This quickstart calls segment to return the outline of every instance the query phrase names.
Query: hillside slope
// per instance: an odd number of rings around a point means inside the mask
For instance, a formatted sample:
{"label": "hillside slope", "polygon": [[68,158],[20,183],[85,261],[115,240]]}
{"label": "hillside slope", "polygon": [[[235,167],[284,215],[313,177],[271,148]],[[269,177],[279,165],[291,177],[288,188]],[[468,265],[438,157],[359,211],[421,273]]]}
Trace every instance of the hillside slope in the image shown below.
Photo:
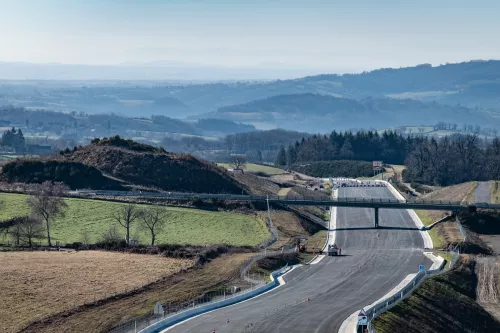
{"label": "hillside slope", "polygon": [[500,122],[488,113],[464,107],[438,104],[434,102],[428,103],[409,99],[367,98],[359,101],[355,100],[324,95],[308,93],[275,96],[243,104],[224,107],[218,109],[214,116],[221,118],[252,123],[266,123],[288,129],[315,132],[331,131],[333,129],[344,129],[365,127],[384,128],[388,126],[397,126],[420,125],[424,123],[435,123],[452,119],[454,122],[476,124],[489,126],[500,125]]}
{"label": "hillside slope", "polygon": [[291,80],[282,80],[260,83],[201,84],[182,87],[174,87],[170,89],[173,96],[191,107],[201,110],[213,110],[225,106],[246,103],[252,101],[285,94],[299,94],[310,93],[360,99],[372,96],[377,97],[411,98],[426,101],[435,101],[451,105],[462,104],[470,107],[491,108],[498,110],[498,103],[500,99],[497,93],[500,82],[500,61],[496,60],[489,61],[474,61],[436,66],[425,64],[412,67],[400,68],[385,68],[357,74],[328,74],[312,76]]}
{"label": "hillside slope", "polygon": [[63,182],[72,189],[80,189],[87,188],[107,190],[123,190],[122,184],[118,181],[105,176],[95,167],[76,162],[57,161],[49,160],[45,161],[16,159],[4,165],[0,173],[0,179],[7,182],[36,183],[41,183],[45,181],[50,181]]}
{"label": "hillside slope", "polygon": [[130,140],[125,140],[118,137],[108,139],[96,140],[90,145],[66,153],[59,158],[68,161],[78,162],[95,167],[105,173],[133,184],[159,188],[164,190],[186,192],[235,193],[242,193],[243,187],[223,169],[218,167],[214,164],[202,161],[190,155],[168,153],[161,148],[156,148],[151,146],[139,144]]}
{"label": "hillside slope", "polygon": [[480,332],[500,332],[500,323],[476,302],[476,288],[478,283],[475,268],[476,262],[470,258],[460,262],[458,267],[446,273],[428,279],[415,291],[410,296],[375,320],[374,325],[377,333],[424,333],[447,332],[463,333]]}

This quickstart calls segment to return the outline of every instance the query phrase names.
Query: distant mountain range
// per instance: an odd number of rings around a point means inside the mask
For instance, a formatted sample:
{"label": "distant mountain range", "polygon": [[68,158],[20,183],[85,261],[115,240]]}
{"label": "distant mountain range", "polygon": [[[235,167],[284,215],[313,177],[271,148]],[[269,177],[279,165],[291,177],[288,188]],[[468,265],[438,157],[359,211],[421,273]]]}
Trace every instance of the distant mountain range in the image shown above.
{"label": "distant mountain range", "polygon": [[360,74],[346,74],[342,75],[328,74],[307,77],[291,80],[283,80],[261,83],[248,83],[193,85],[172,91],[172,97],[177,98],[190,107],[195,109],[204,108],[213,110],[223,106],[246,103],[254,100],[267,98],[272,96],[309,93],[356,99],[362,99],[368,97],[385,97],[402,99],[409,98],[424,101],[434,101],[446,104],[459,104],[471,107],[500,109],[500,60],[478,61],[456,64],[450,64],[434,67],[427,65],[396,69],[381,69]]}
{"label": "distant mountain range", "polygon": [[[175,67],[130,66],[110,66],[109,72],[107,66],[79,66],[16,64],[0,63],[0,77],[11,76],[24,77],[29,70],[37,72],[37,78],[71,78],[72,69],[89,75],[100,73],[101,77],[120,79],[127,70],[140,75],[153,77],[161,81],[123,81],[112,83],[108,81],[83,81],[77,84],[28,82],[23,84],[4,82],[0,85],[0,104],[10,104],[32,108],[40,108],[66,112],[109,113],[137,117],[148,117],[152,115],[161,115],[173,118],[187,118],[193,119],[210,118],[229,119],[251,123],[260,128],[282,127],[300,131],[329,131],[334,129],[382,127],[386,128],[394,126],[432,124],[442,121],[461,124],[465,123],[500,128],[498,117],[500,113],[500,60],[448,64],[434,67],[426,64],[413,67],[394,69],[381,69],[359,74],[325,74],[288,80],[203,83],[172,83],[170,73]],[[177,74],[187,82],[194,72],[184,75],[185,67],[179,66]],[[221,80],[228,72],[221,71],[220,76]],[[198,73],[203,77],[205,69],[200,69]]]}

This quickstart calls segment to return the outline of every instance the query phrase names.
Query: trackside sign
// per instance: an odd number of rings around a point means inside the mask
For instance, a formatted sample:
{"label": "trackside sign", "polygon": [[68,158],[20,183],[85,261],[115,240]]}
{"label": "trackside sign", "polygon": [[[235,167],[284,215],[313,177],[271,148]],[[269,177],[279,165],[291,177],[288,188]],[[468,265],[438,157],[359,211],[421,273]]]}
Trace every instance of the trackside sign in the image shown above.
{"label": "trackside sign", "polygon": [[358,325],[368,325],[368,318],[363,308],[359,313],[358,316]]}

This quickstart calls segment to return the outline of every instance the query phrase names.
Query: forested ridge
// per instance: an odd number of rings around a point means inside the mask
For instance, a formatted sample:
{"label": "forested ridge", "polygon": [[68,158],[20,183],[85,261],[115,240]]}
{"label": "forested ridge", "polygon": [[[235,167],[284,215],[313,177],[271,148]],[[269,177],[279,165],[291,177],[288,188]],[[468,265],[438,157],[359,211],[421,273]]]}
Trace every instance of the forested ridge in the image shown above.
{"label": "forested ridge", "polygon": [[[313,162],[324,161],[349,160],[371,161],[378,160],[388,164],[404,164],[408,167],[403,174],[404,181],[444,186],[476,180],[500,179],[500,139],[496,138],[492,140],[486,141],[478,136],[470,134],[464,135],[455,135],[437,139],[420,136],[416,137],[404,136],[391,131],[386,131],[381,134],[372,131],[348,132],[338,132],[334,131],[329,135],[315,135],[281,148],[278,154],[276,164],[282,166],[296,166]],[[325,164],[318,164],[309,166],[316,170],[321,166],[322,171],[328,171]]]}
{"label": "forested ridge", "polygon": [[409,150],[418,139],[397,134],[392,131],[385,131],[381,134],[375,131],[343,132],[334,131],[329,135],[314,135],[308,138],[304,138],[282,149],[278,156],[277,165],[292,165],[298,163],[317,161],[346,160],[361,160],[366,161],[381,160],[386,163],[395,164],[403,164]]}

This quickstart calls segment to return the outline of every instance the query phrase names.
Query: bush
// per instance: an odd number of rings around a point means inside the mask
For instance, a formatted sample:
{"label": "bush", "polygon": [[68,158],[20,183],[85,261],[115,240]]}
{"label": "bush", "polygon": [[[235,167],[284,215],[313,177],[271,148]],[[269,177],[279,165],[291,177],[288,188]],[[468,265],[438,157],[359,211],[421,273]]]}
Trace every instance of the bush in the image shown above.
{"label": "bush", "polygon": [[149,145],[139,143],[130,139],[124,139],[117,135],[113,137],[100,139],[98,138],[92,140],[91,143],[95,145],[106,146],[112,146],[134,151],[139,152],[160,153],[164,153],[166,152],[164,148],[159,148]]}
{"label": "bush", "polygon": [[429,186],[420,183],[414,182],[413,182],[409,185],[418,192],[424,194],[424,193],[428,193],[433,191],[433,188]]}
{"label": "bush", "polygon": [[47,181],[62,182],[72,189],[92,188],[93,189],[122,189],[121,185],[117,182],[103,176],[101,172],[97,168],[77,162],[69,162],[50,160],[46,161],[36,160],[24,160],[20,159],[8,163],[3,166],[1,174],[1,178],[8,182],[41,183]]}

